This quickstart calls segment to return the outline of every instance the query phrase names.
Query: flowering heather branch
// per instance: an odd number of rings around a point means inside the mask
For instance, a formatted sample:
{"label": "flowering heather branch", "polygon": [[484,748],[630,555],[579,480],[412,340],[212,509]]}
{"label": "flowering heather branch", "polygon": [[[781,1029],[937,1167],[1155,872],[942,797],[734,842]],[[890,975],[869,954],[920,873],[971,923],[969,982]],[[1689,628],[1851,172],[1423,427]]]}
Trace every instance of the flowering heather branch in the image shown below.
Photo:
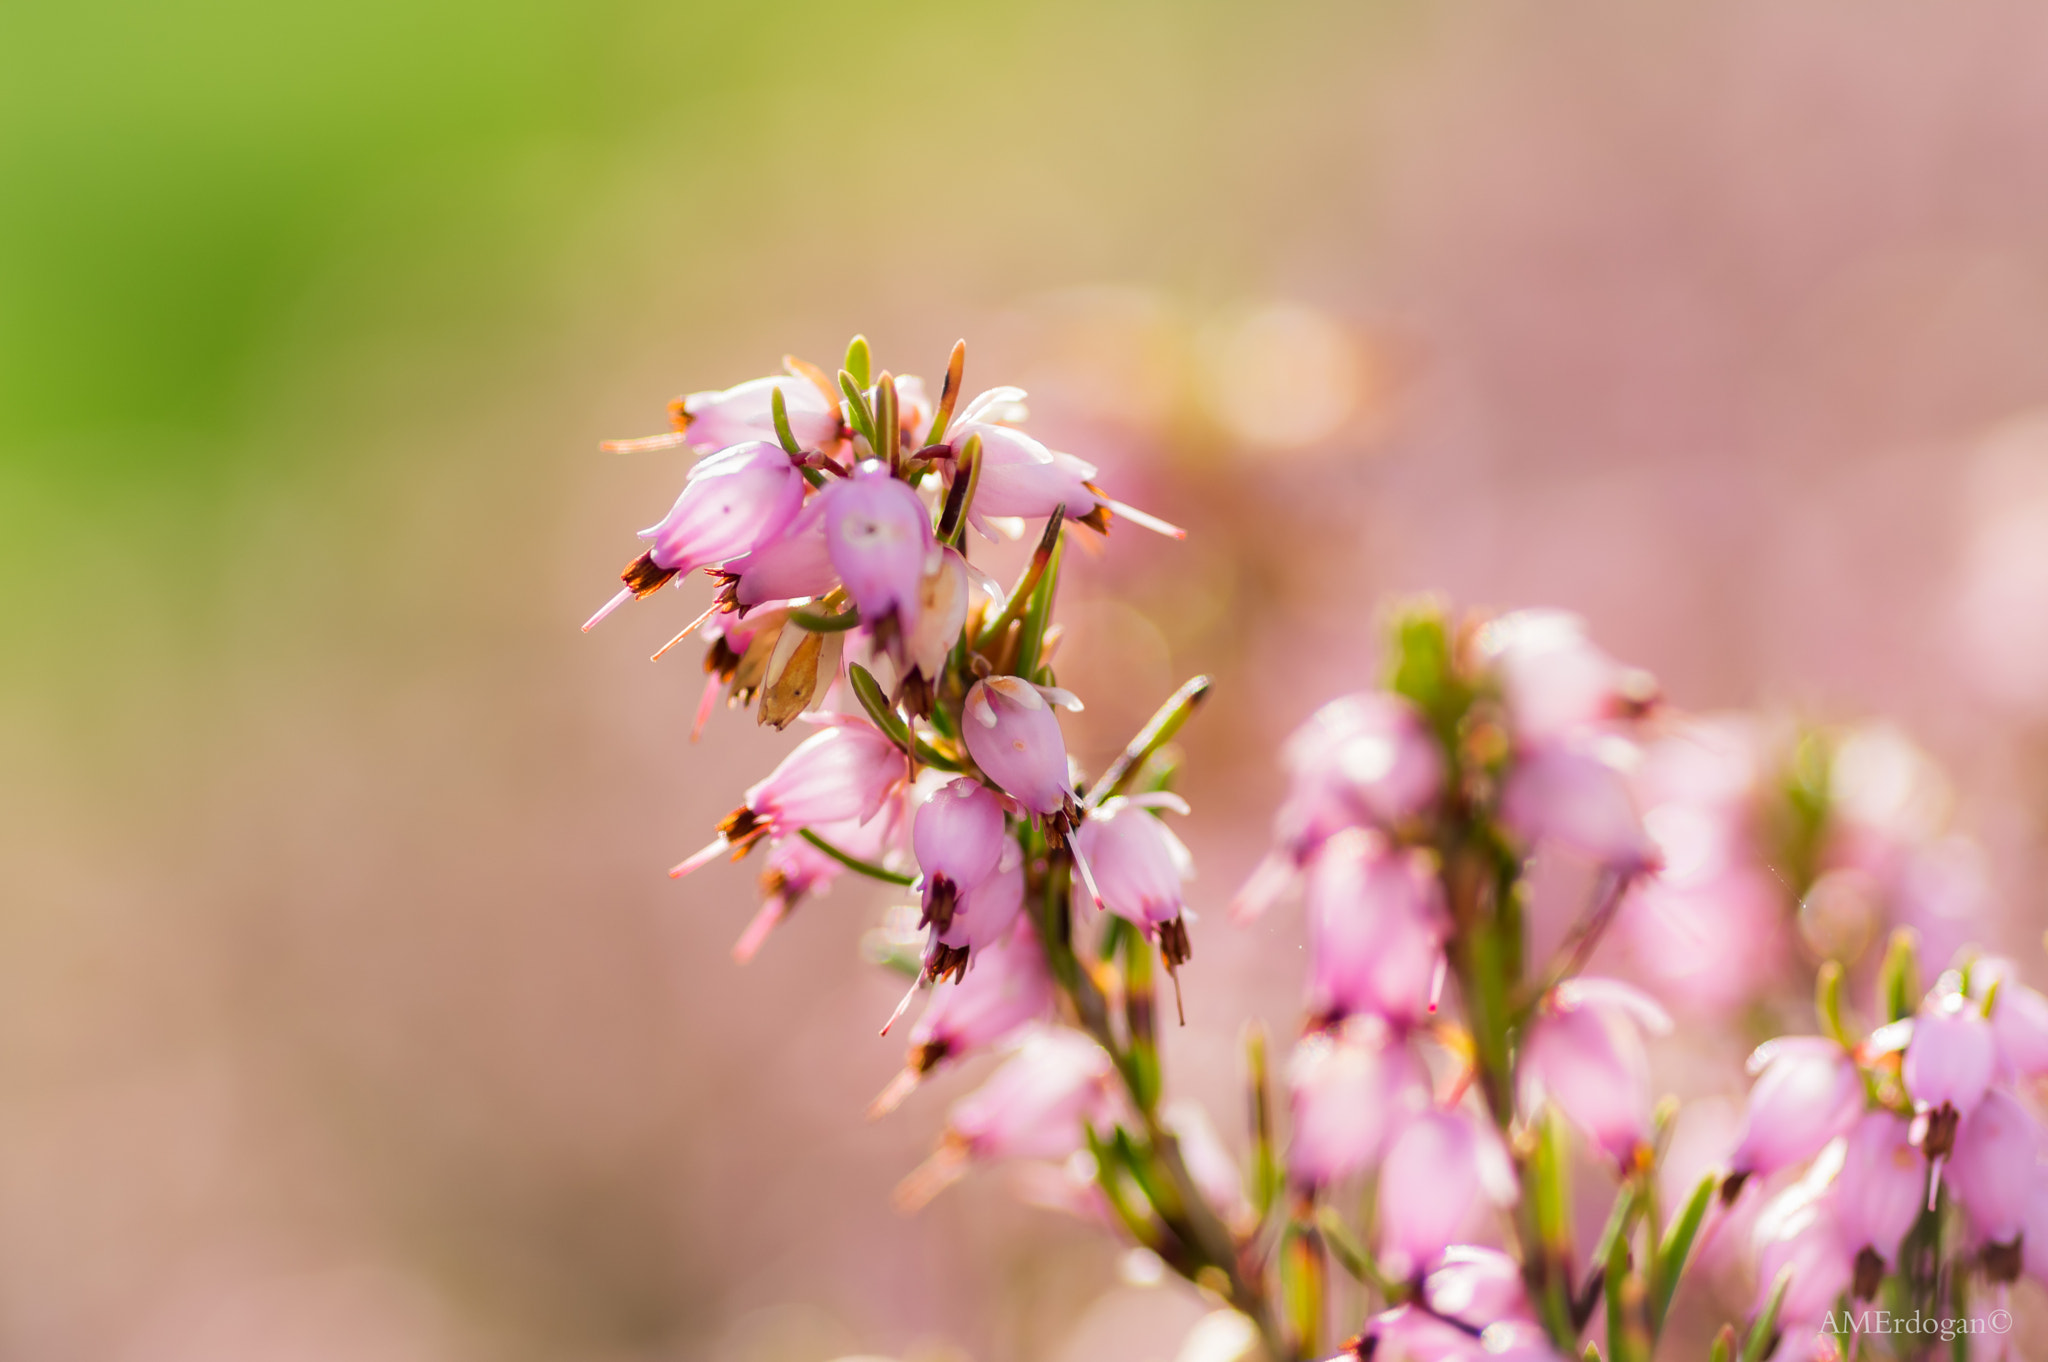
{"label": "flowering heather branch", "polygon": [[[1193,946],[1184,892],[1193,861],[1166,818],[1184,813],[1170,740],[1208,693],[1206,677],[1185,684],[1092,783],[1070,761],[1057,712],[1082,705],[1055,677],[1055,614],[1065,540],[1127,522],[1178,537],[1182,532],[1105,494],[1093,466],[1025,434],[1024,393],[1002,386],[963,401],[964,346],[954,347],[936,403],[918,379],[879,372],[859,337],[835,376],[792,359],[785,374],[676,400],[670,433],[614,446],[696,450],[680,496],[592,622],[699,569],[715,582],[715,605],[661,651],[699,631],[707,645],[699,730],[722,698],[767,725],[816,727],[672,873],[766,847],[760,908],[734,950],[746,960],[805,899],[850,872],[908,892],[921,938],[901,959],[915,982],[885,1031],[925,992],[903,1070],[875,1100],[873,1115],[895,1109],[931,1074],[984,1051],[1005,1056],[981,1088],[952,1107],[936,1151],[897,1191],[911,1210],[981,1163],[1020,1159],[1040,1165],[1039,1196],[1120,1232],[1241,1317],[1247,1345],[1276,1362],[1337,1356],[1391,1362],[1651,1358],[1699,1249],[1756,1185],[1756,1306],[1715,1354],[1756,1362],[1790,1341],[1825,1356],[1822,1316],[1873,1296],[1920,1313],[1960,1309],[1967,1281],[2001,1292],[2025,1270],[2048,1279],[2048,1193],[2027,1083],[2048,1073],[2048,1003],[2005,961],[1967,957],[1922,990],[1913,915],[1946,893],[1933,833],[1869,794],[1858,767],[1901,770],[1896,739],[1806,731],[1774,750],[1755,724],[1687,719],[1556,611],[1455,620],[1430,600],[1391,614],[1382,687],[1325,705],[1288,743],[1274,846],[1231,905],[1240,922],[1299,889],[1309,932],[1304,1021],[1275,1091],[1264,1033],[1246,1029],[1250,1156],[1240,1167],[1197,1109],[1167,1101],[1154,970],[1171,980],[1178,1014]],[[1793,941],[1817,964],[1820,1035],[1785,1037],[1757,1049],[1747,1125],[1724,1163],[1671,1207],[1661,1188],[1675,1104],[1661,1099],[1651,1060],[1674,1018],[1766,1008],[1769,986],[1796,973]],[[1539,936],[1535,858],[1579,867],[1588,889],[1574,917]],[[1896,929],[1870,981],[1880,1005],[1870,1030],[1852,1024],[1842,988],[1890,913]],[[1029,563],[1007,588],[972,563],[972,531],[1034,541]],[[1582,1238],[1573,1173],[1612,1190],[1599,1234]]]}

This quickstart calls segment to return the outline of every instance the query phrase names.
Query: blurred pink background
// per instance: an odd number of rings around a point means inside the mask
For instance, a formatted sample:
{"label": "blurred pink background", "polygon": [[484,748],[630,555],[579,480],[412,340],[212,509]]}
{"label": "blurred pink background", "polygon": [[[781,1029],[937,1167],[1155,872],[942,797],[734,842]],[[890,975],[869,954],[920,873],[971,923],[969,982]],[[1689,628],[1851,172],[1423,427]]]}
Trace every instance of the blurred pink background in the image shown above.
{"label": "blurred pink background", "polygon": [[[657,430],[668,397],[772,371],[785,349],[826,362],[860,329],[888,367],[935,376],[956,336],[969,340],[968,384],[1031,388],[1036,430],[1101,465],[1112,492],[1191,527],[1185,546],[1122,530],[1071,571],[1060,679],[1089,701],[1069,737],[1095,769],[1180,678],[1212,671],[1215,698],[1185,736],[1201,920],[1168,1077],[1237,1140],[1240,1020],[1291,1028],[1301,975],[1296,913],[1234,930],[1219,910],[1265,840],[1278,739],[1320,702],[1375,675],[1374,619],[1388,594],[1437,589],[1465,605],[1561,605],[1695,710],[1762,704],[1825,720],[1890,715],[1950,771],[1957,820],[1990,847],[2003,915],[1988,927],[2038,982],[2048,705],[2048,12],[2022,3],[1043,8],[1003,14],[607,10],[570,87],[594,110],[365,199],[277,293],[215,424],[165,434],[142,418],[17,444],[6,475],[19,558],[0,738],[0,1356],[130,1362],[548,1359],[563,1362],[821,1362],[850,1353],[992,1362],[1171,1359],[1203,1305],[1177,1288],[1124,1285],[1114,1244],[976,1177],[910,1221],[887,1202],[977,1068],[871,1126],[861,1112],[903,1057],[875,1032],[901,987],[856,950],[887,898],[850,882],[802,909],[745,970],[726,953],[752,910],[752,864],[664,878],[788,743],[723,713],[691,748],[697,650],[644,660],[695,609],[671,596],[576,634],[680,479],[676,457],[599,455],[599,439]],[[63,480],[126,440],[162,458],[111,483]],[[179,460],[199,444],[231,451],[188,477]]]}

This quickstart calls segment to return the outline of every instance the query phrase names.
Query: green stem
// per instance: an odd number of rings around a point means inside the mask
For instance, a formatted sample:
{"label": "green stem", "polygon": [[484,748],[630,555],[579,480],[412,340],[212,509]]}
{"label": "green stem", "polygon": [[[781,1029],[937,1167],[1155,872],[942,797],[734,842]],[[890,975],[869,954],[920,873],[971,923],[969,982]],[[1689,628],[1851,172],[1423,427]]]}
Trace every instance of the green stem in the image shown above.
{"label": "green stem", "polygon": [[914,877],[896,872],[852,855],[833,844],[809,828],[800,828],[798,835],[819,850],[847,868],[873,879],[898,886],[909,887],[916,882]]}

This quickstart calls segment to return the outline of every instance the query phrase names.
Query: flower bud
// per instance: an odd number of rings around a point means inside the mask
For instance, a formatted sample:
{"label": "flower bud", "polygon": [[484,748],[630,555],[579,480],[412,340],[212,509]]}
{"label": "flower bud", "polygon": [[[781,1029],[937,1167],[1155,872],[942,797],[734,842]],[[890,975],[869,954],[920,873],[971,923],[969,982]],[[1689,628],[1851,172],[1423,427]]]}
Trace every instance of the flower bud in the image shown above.
{"label": "flower bud", "polygon": [[1393,1038],[1382,1024],[1361,1019],[1346,1024],[1339,1032],[1316,1032],[1300,1040],[1288,1065],[1294,1133],[1286,1155],[1290,1176],[1297,1185],[1313,1188],[1377,1164],[1391,1130],[1403,1113],[1421,1108],[1429,1100],[1427,1071],[1406,1043]]}
{"label": "flower bud", "polygon": [[1334,1019],[1360,1012],[1375,1014],[1398,1026],[1413,1025],[1431,1013],[1449,924],[1441,887],[1425,854],[1391,847],[1376,833],[1353,828],[1328,840],[1309,867],[1307,897],[1310,960],[1309,1009],[1312,1015]]}
{"label": "flower bud", "polygon": [[1186,803],[1174,795],[1111,798],[1089,814],[1074,836],[1090,867],[1106,908],[1149,932],[1154,926],[1180,917],[1183,906],[1182,885],[1193,876],[1192,857],[1180,840],[1151,809],[1159,807],[1186,814]]}
{"label": "flower bud", "polygon": [[916,812],[912,832],[913,847],[923,874],[922,897],[925,924],[948,929],[960,897],[971,892],[993,873],[1006,848],[1012,846],[1006,834],[1006,819],[1000,798],[972,777],[960,777],[939,788]]}
{"label": "flower bud", "polygon": [[803,449],[819,449],[835,441],[839,431],[839,411],[813,383],[795,376],[775,376],[748,381],[727,390],[692,393],[678,402],[684,417],[683,435],[688,446],[700,450],[716,450],[747,441],[774,441],[777,437],[772,408],[772,393],[781,390],[790,429]]}
{"label": "flower bud", "polygon": [[1040,690],[1021,677],[995,676],[978,681],[967,694],[962,735],[969,753],[981,771],[1031,812],[1048,817],[1064,812],[1074,797],[1064,743],[1056,717]]}
{"label": "flower bud", "polygon": [[935,544],[929,513],[911,486],[891,476],[885,465],[873,460],[863,463],[849,479],[835,480],[822,491],[827,550],[833,565],[871,632],[893,617],[903,634],[915,633],[920,619],[923,582]]}
{"label": "flower bud", "polygon": [[1848,1130],[1865,1108],[1865,1090],[1853,1058],[1839,1045],[1823,1037],[1790,1037],[1769,1041],[1752,1054],[1748,1067],[1758,1075],[1750,1094],[1741,1135],[1730,1163],[1732,1188],[1739,1190],[1741,1181],[1751,1175],[1766,1176],[1813,1156],[1831,1141]]}
{"label": "flower bud", "polygon": [[[1866,1299],[1875,1291],[1875,1277],[1895,1263],[1900,1242],[1918,1217],[1926,1201],[1927,1163],[1912,1143],[1910,1122],[1886,1110],[1872,1110],[1861,1117],[1848,1133],[1842,1167],[1835,1180],[1835,1217],[1842,1247],[1856,1256],[1858,1299]],[[1866,1250],[1875,1261],[1876,1273],[1870,1273]]]}
{"label": "flower bud", "polygon": [[2010,1244],[2023,1229],[2026,1207],[2021,1191],[2035,1179],[2042,1134],[2032,1115],[2014,1098],[2002,1090],[1991,1090],[1959,1124],[1952,1153],[1942,1175],[1961,1203],[1975,1232],[1989,1244]]}
{"label": "flower bud", "polygon": [[1649,1066],[1643,1033],[1664,1034],[1672,1028],[1669,1017],[1651,998],[1632,987],[1614,980],[1574,978],[1557,985],[1525,1039],[1519,1067],[1525,1104],[1550,1102],[1625,1170],[1633,1170],[1646,1157],[1653,1132]]}
{"label": "flower bud", "polygon": [[1922,1147],[1930,1158],[1940,1158],[1949,1152],[1959,1119],[1968,1116],[1985,1097],[1996,1063],[1996,1047],[1991,1027],[1976,1006],[1960,994],[1949,993],[1927,999],[1916,1016],[1902,1064],[1901,1078],[1918,1111],[1930,1119]]}

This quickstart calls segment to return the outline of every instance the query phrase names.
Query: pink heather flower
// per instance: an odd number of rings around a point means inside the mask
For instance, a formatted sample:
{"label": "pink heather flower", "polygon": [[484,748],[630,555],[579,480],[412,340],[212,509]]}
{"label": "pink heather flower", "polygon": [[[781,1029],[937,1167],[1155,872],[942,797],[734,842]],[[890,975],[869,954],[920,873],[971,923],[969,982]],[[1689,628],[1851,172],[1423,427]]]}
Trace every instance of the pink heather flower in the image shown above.
{"label": "pink heather flower", "polygon": [[823,497],[813,496],[780,532],[765,539],[745,556],[722,563],[718,573],[728,581],[734,602],[745,610],[764,603],[822,596],[839,583],[837,569],[833,566],[826,537]]}
{"label": "pink heather flower", "polygon": [[1001,386],[978,395],[959,411],[947,432],[946,441],[957,451],[973,436],[981,437],[981,469],[976,482],[971,518],[985,530],[987,517],[1043,518],[1064,506],[1068,520],[1084,521],[1099,529],[1107,529],[1107,511],[1153,530],[1182,539],[1184,531],[1103,495],[1093,484],[1098,469],[1071,454],[1054,452],[1027,434],[1004,423],[1023,419],[1023,390]]}
{"label": "pink heather flower", "polygon": [[1837,1227],[1842,1246],[1856,1255],[1867,1249],[1886,1267],[1894,1265],[1899,1244],[1920,1213],[1926,1201],[1927,1164],[1911,1140],[1911,1123],[1887,1110],[1872,1110],[1860,1118],[1848,1134],[1842,1167],[1836,1178],[1833,1197]]}
{"label": "pink heather flower", "polygon": [[2027,1110],[2005,1091],[1991,1089],[1959,1125],[1951,1155],[1942,1174],[1959,1200],[1977,1234],[1989,1244],[2009,1244],[2022,1232],[2027,1207],[2021,1191],[2035,1180],[2041,1145],[2041,1130]]}
{"label": "pink heather flower", "polygon": [[1251,1208],[1245,1193],[1244,1180],[1238,1164],[1215,1129],[1205,1108],[1200,1103],[1185,1100],[1169,1103],[1162,1112],[1162,1123],[1175,1137],[1192,1181],[1212,1207],[1233,1227],[1244,1227],[1251,1218]]}
{"label": "pink heather flower", "polygon": [[1260,915],[1292,883],[1297,869],[1340,829],[1360,824],[1391,828],[1423,815],[1440,797],[1444,764],[1438,745],[1411,704],[1397,695],[1367,692],[1342,698],[1323,707],[1289,738],[1281,757],[1290,777],[1289,794],[1275,818],[1276,846],[1233,901],[1232,915],[1241,921]]}
{"label": "pink heather flower", "polygon": [[1790,1267],[1792,1276],[1779,1316],[1781,1328],[1789,1337],[1813,1326],[1833,1311],[1837,1299],[1853,1286],[1855,1257],[1843,1244],[1830,1201],[1802,1183],[1765,1206],[1756,1221],[1757,1279],[1756,1311],[1766,1306],[1779,1273]]}
{"label": "pink heather flower", "polygon": [[683,440],[692,448],[705,451],[717,450],[748,441],[777,441],[772,409],[772,391],[781,390],[791,431],[802,449],[821,449],[837,441],[840,428],[840,412],[811,381],[793,376],[775,376],[748,381],[727,390],[691,393],[678,403],[684,413]]}
{"label": "pink heather flower", "polygon": [[1299,1186],[1313,1187],[1332,1182],[1378,1163],[1389,1134],[1403,1113],[1421,1108],[1429,1098],[1428,1074],[1412,1050],[1376,1022],[1359,1018],[1335,1032],[1314,1032],[1297,1043],[1288,1068],[1294,1131],[1286,1156],[1291,1179]]}
{"label": "pink heather flower", "polygon": [[1376,833],[1352,828],[1328,840],[1309,866],[1307,889],[1310,962],[1309,1011],[1326,1019],[1369,1012],[1401,1027],[1416,1024],[1433,1010],[1449,922],[1439,882],[1424,853],[1391,847]]}
{"label": "pink heather flower", "polygon": [[1001,799],[979,781],[963,776],[939,787],[916,812],[912,830],[913,847],[923,874],[921,890],[925,922],[944,930],[950,926],[958,901],[994,873],[1005,850],[1014,845],[1006,835],[1006,819]]}
{"label": "pink heather flower", "polygon": [[1758,1075],[1749,1097],[1742,1133],[1730,1162],[1733,1188],[1750,1175],[1766,1176],[1812,1156],[1851,1127],[1866,1105],[1863,1082],[1853,1059],[1840,1045],[1823,1037],[1789,1037],[1766,1042],[1751,1055],[1749,1069]]}
{"label": "pink heather flower", "polygon": [[955,954],[962,968],[973,960],[974,953],[1002,938],[1011,928],[1022,908],[1024,889],[1021,851],[1013,840],[1005,839],[997,868],[961,897],[943,929],[934,923],[934,941]]}
{"label": "pink heather flower", "polygon": [[915,633],[920,619],[923,582],[935,545],[930,513],[909,484],[892,477],[882,463],[871,460],[861,464],[850,479],[834,480],[822,492],[827,550],[836,570],[870,631],[893,616],[904,634]]}
{"label": "pink heather flower", "polygon": [[1514,735],[1521,744],[1543,743],[1633,712],[1654,699],[1655,683],[1647,674],[1624,668],[1591,642],[1580,617],[1556,610],[1525,610],[1497,617],[1480,631],[1480,650],[1492,663],[1500,680]]}
{"label": "pink heather flower", "polygon": [[1107,800],[1089,815],[1074,837],[1091,868],[1105,907],[1147,931],[1180,917],[1183,906],[1182,885],[1193,876],[1193,862],[1187,848],[1152,810],[1161,807],[1186,815],[1188,806],[1175,794],[1154,794],[1134,798],[1118,797]]}
{"label": "pink heather flower", "polygon": [[2021,1202],[2022,1224],[2021,1245],[2025,1272],[2048,1287],[2048,1168],[2038,1168],[2025,1184],[2013,1189],[2013,1195]]}
{"label": "pink heather flower", "polygon": [[1045,694],[1022,677],[996,676],[977,681],[966,696],[963,738],[969,753],[981,771],[1031,812],[1048,818],[1065,812],[1074,798],[1063,737]]}
{"label": "pink heather flower", "polygon": [[1636,807],[1624,765],[1634,754],[1633,745],[1618,737],[1586,735],[1529,749],[1517,756],[1507,778],[1500,805],[1501,821],[1526,844],[1556,843],[1624,874],[1633,875],[1655,866],[1655,852]]}
{"label": "pink heather flower", "polygon": [[1448,1247],[1424,1283],[1424,1297],[1432,1311],[1481,1331],[1500,1321],[1534,1321],[1518,1262],[1498,1249],[1461,1244]]}
{"label": "pink heather flower", "polygon": [[1054,1010],[1055,992],[1040,944],[1029,922],[1014,918],[1009,932],[999,940],[988,942],[974,954],[973,965],[954,984],[933,988],[931,1000],[910,1035],[905,1068],[869,1107],[871,1118],[892,1111],[927,1075],[956,1060],[1006,1042],[1031,1023],[1048,1019]]}
{"label": "pink heather flower", "polygon": [[1108,1115],[1114,1067],[1107,1053],[1085,1034],[1066,1028],[1042,1027],[1029,1030],[1013,1054],[977,1091],[955,1103],[948,1117],[949,1134],[964,1142],[973,1158],[985,1160],[1001,1158],[1063,1159],[1084,1146],[1083,1126],[1101,1121]]}
{"label": "pink heather flower", "polygon": [[[1991,1026],[1976,1006],[1960,994],[1950,993],[1925,1001],[1913,1022],[1912,1034],[1903,1059],[1901,1078],[1919,1111],[1935,1114],[1935,1127],[1947,1120],[1952,1135],[1954,1117],[1966,1117],[1985,1096],[1996,1064],[1996,1046]],[[1930,1125],[1929,1156],[1938,1157],[1946,1151],[1947,1139]],[[1953,1117],[1942,1117],[1945,1108]]]}
{"label": "pink heather flower", "polygon": [[2034,1078],[2048,1073],[2048,997],[2021,983],[2011,962],[1997,957],[1978,961],[1972,971],[1973,986],[1981,996],[1995,980],[1998,990],[1989,1016],[1998,1060],[1997,1071],[2001,1078]]}
{"label": "pink heather flower", "polygon": [[1480,1338],[1414,1305],[1400,1305],[1369,1318],[1361,1335],[1358,1351],[1345,1354],[1345,1358],[1370,1358],[1372,1362],[1492,1362]]}
{"label": "pink heather flower", "polygon": [[627,585],[583,626],[586,631],[628,599],[653,592],[675,576],[743,556],[779,533],[800,512],[806,484],[787,454],[775,443],[755,443],[736,446],[695,465],[668,516],[639,535],[653,545],[621,574]]}
{"label": "pink heather flower", "polygon": [[748,790],[745,804],[721,822],[719,839],[670,870],[671,878],[685,875],[730,848],[744,851],[762,837],[779,837],[805,827],[844,822],[867,823],[909,776],[907,757],[893,742],[867,721],[849,716],[833,716],[830,725],[798,746],[766,778]]}
{"label": "pink heather flower", "polygon": [[1489,1194],[1488,1184],[1497,1181],[1484,1165],[1490,1154],[1469,1116],[1458,1110],[1428,1110],[1409,1117],[1388,1145],[1379,1177],[1378,1221],[1381,1262],[1393,1276],[1403,1278],[1427,1271],[1465,1232],[1467,1224]]}
{"label": "pink heather flower", "polygon": [[1672,1028],[1670,1018],[1657,1003],[1632,986],[1607,979],[1573,978],[1557,985],[1524,1039],[1518,1070],[1525,1104],[1551,1103],[1625,1170],[1634,1168],[1647,1154],[1652,1132],[1652,1095],[1644,1033],[1665,1034]]}

